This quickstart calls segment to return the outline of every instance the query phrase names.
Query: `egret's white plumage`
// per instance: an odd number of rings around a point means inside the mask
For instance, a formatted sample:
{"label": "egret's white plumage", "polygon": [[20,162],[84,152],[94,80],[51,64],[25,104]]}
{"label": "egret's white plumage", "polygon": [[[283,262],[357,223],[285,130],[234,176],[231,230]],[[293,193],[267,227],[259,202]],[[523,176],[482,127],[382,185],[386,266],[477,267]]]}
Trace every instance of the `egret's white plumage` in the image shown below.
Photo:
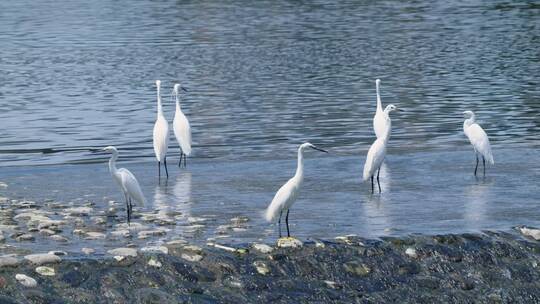
{"label": "egret's white plumage", "polygon": [[125,197],[126,201],[126,206],[128,214],[128,223],[130,220],[131,211],[132,207],[131,202],[133,200],[137,202],[141,205],[144,205],[146,201],[139,184],[137,180],[133,174],[128,170],[124,168],[117,169],[116,165],[116,161],[118,157],[118,152],[116,148],[112,146],[108,146],[102,150],[112,153],[112,155],[109,161],[109,169],[112,176],[115,181],[121,189]]}
{"label": "egret's white plumage", "polygon": [[[385,157],[387,144],[390,136],[391,129],[389,127],[385,129],[383,134],[375,140],[375,141],[371,146],[368,152],[365,163],[363,173],[363,181],[366,181],[371,178],[372,184],[372,193],[373,191],[373,179],[375,172],[379,171]],[[391,104],[386,107],[383,114],[386,119],[390,120],[389,113],[397,109],[398,108]],[[379,179],[379,175],[377,175],[377,181],[379,188],[379,192],[381,191],[380,186]]]}
{"label": "egret's white plumage", "polygon": [[463,128],[465,134],[473,146],[476,156],[477,163],[476,161],[475,176],[477,171],[478,163],[478,155],[481,155],[483,157],[484,165],[484,175],[485,173],[485,160],[486,160],[493,165],[494,161],[490,145],[489,139],[486,133],[481,126],[476,123],[475,114],[471,111],[465,111],[463,113],[467,119],[464,121]]}
{"label": "egret's white plumage", "polygon": [[[288,236],[290,236],[288,224],[288,217],[289,209],[295,201],[298,195],[301,186],[303,182],[304,173],[303,154],[304,150],[309,147],[319,151],[328,152],[315,146],[310,143],[305,143],[299,146],[298,151],[297,169],[295,175],[290,179],[278,190],[269,206],[267,208],[265,214],[266,221],[274,221],[279,215],[279,223],[281,220],[282,211],[287,211],[286,221]],[[281,227],[279,231],[281,238]]]}
{"label": "egret's white plumage", "polygon": [[380,95],[380,79],[376,79],[376,88],[377,102],[377,106],[376,113],[373,120],[373,127],[377,138],[381,138],[385,133],[387,129],[391,129],[391,121],[389,117],[383,109],[381,100]]}
{"label": "egret's white plumage", "polygon": [[186,161],[185,157],[191,155],[191,129],[190,124],[187,118],[182,111],[180,106],[179,95],[180,84],[175,84],[174,88],[174,92],[176,101],[176,107],[175,116],[173,122],[173,131],[181,149],[180,165],[182,160],[182,156],[184,156],[184,165]]}
{"label": "egret's white plumage", "polygon": [[154,126],[153,133],[153,145],[156,158],[158,162],[158,167],[160,171],[160,163],[163,162],[165,166],[166,172],[168,178],[168,172],[166,164],[166,156],[168,148],[169,140],[169,128],[168,123],[163,113],[161,97],[160,92],[160,87],[161,81],[156,79],[157,95],[157,118]]}

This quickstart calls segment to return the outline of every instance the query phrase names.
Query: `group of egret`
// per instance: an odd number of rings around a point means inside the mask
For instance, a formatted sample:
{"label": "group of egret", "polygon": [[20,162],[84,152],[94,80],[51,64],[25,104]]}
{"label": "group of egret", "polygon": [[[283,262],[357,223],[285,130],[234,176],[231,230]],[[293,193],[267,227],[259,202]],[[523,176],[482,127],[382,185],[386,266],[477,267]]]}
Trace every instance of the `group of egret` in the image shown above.
{"label": "group of egret", "polygon": [[[166,158],[169,142],[169,125],[167,120],[164,115],[163,110],[160,91],[161,87],[161,81],[156,79],[157,97],[157,117],[154,125],[153,134],[153,145],[156,158],[158,162],[158,176],[161,177],[161,162],[163,162],[165,169],[167,179],[168,177],[168,172]],[[186,158],[191,154],[191,128],[188,120],[181,110],[179,98],[179,89],[187,91],[185,88],[180,86],[180,84],[175,84],[173,88],[173,92],[175,96],[176,107],[174,120],[173,121],[173,131],[180,147],[180,153],[179,168],[182,163],[182,158],[184,158],[184,168],[187,164]]]}
{"label": "group of egret", "polygon": [[[366,159],[363,172],[363,181],[371,180],[371,192],[374,193],[374,184],[375,172],[379,192],[381,192],[380,179],[380,168],[385,159],[387,147],[391,133],[391,124],[390,113],[397,110],[402,111],[392,104],[387,105],[383,110],[380,94],[380,80],[376,79],[377,110],[373,120],[373,127],[376,139],[370,147]],[[307,142],[300,145],[298,149],[296,173],[277,192],[265,213],[266,220],[272,222],[278,218],[279,234],[281,238],[281,219],[284,212],[287,231],[287,236],[290,237],[290,231],[288,223],[290,208],[298,196],[304,177],[304,151],[309,148],[324,152],[328,152]],[[133,174],[125,168],[116,169],[116,161],[119,153],[115,147],[110,146],[102,149],[113,154],[109,162],[109,170],[121,189],[126,199],[127,221],[130,222],[132,211],[132,200],[144,205],[145,200],[139,184]],[[157,117],[153,132],[153,142],[154,150],[158,164],[158,175],[161,176],[161,163],[163,162],[168,179],[168,171],[166,163],[166,157],[169,140],[169,126],[163,112],[160,90],[161,83],[158,79],[156,83],[157,91]],[[477,172],[480,154],[483,161],[485,177],[485,161],[494,164],[489,141],[486,133],[475,121],[475,114],[470,111],[465,111],[464,132],[473,146],[476,156],[475,177]],[[186,158],[191,152],[191,131],[189,122],[181,109],[179,99],[179,90],[184,88],[175,83],[173,90],[176,103],[176,110],[173,125],[174,133],[180,147],[180,157],[179,166],[181,166],[183,157],[186,167]]]}
{"label": "group of egret", "polygon": [[[140,186],[134,175],[128,170],[124,168],[116,169],[116,161],[118,157],[118,152],[116,148],[112,146],[108,146],[102,150],[112,153],[109,163],[109,169],[111,174],[123,193],[126,200],[127,222],[130,223],[132,211],[132,200],[144,205],[145,199]],[[156,158],[158,162],[158,176],[161,177],[161,165],[162,161],[165,168],[166,176],[168,179],[168,172],[166,158],[169,142],[169,126],[163,112],[161,96],[161,81],[156,79],[157,95],[157,116],[153,131],[153,145]],[[173,122],[173,131],[180,147],[180,155],[179,168],[182,163],[182,157],[184,160],[184,167],[186,167],[186,158],[191,154],[191,128],[188,120],[181,110],[179,98],[179,89],[187,90],[176,83],[173,88],[173,92],[175,97],[176,107],[175,116]]]}
{"label": "group of egret", "polygon": [[[363,171],[363,181],[371,180],[371,192],[374,193],[374,180],[375,172],[378,172],[376,177],[379,191],[381,193],[381,188],[379,178],[380,168],[385,158],[387,146],[391,133],[391,120],[389,114],[394,110],[402,111],[392,104],[389,105],[383,110],[380,94],[380,80],[376,79],[376,84],[377,106],[376,113],[373,119],[373,127],[376,137],[376,139],[369,149]],[[303,152],[308,147],[325,152],[325,150],[316,147],[310,143],[303,143],[298,149],[298,160],[297,169],[295,175],[290,179],[278,190],[269,206],[267,208],[265,214],[266,221],[273,222],[278,217],[279,236],[281,239],[281,219],[284,212],[286,212],[286,218],[287,236],[290,237],[290,233],[288,221],[290,208],[298,196],[299,191],[303,181]],[[484,167],[484,177],[485,175],[485,159],[493,165],[494,162],[488,137],[484,130],[475,122],[475,116],[473,112],[469,111],[462,112],[467,118],[464,123],[464,132],[469,139],[475,151],[476,157],[476,165],[474,173],[476,177],[479,159],[478,155],[482,156]]]}

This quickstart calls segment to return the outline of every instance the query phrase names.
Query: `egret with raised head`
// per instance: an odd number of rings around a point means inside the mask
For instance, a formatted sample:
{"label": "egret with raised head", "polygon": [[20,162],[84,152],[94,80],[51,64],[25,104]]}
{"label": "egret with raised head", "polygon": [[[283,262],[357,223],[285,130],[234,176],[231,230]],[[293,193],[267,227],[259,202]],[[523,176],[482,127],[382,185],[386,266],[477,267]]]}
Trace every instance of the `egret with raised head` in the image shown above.
{"label": "egret with raised head", "polygon": [[107,152],[112,153],[112,155],[109,161],[109,170],[113,178],[123,192],[126,201],[127,219],[128,225],[131,221],[132,209],[132,202],[133,200],[137,202],[142,205],[146,204],[145,203],[145,199],[139,184],[137,180],[133,174],[128,170],[124,168],[117,169],[116,162],[118,157],[118,153],[117,149],[113,146],[108,146],[102,150]]}
{"label": "egret with raised head", "polygon": [[317,147],[308,142],[304,143],[298,147],[297,169],[295,175],[290,179],[278,190],[269,206],[266,210],[265,215],[266,220],[270,222],[275,220],[279,214],[278,226],[279,224],[279,236],[281,239],[281,218],[284,211],[286,211],[286,218],[285,218],[287,230],[287,236],[290,237],[290,233],[288,221],[290,208],[296,200],[301,186],[303,182],[304,172],[304,166],[303,153],[306,148],[310,148],[327,153],[327,151]]}
{"label": "egret with raised head", "polygon": [[154,126],[153,133],[153,145],[156,158],[158,162],[158,173],[159,179],[161,176],[161,163],[163,162],[165,168],[166,174],[167,179],[168,177],[168,172],[166,160],[166,156],[168,148],[169,138],[169,128],[168,123],[163,113],[162,103],[161,99],[160,90],[161,81],[156,79],[157,95],[157,118]]}
{"label": "egret with raised head", "polygon": [[176,109],[174,118],[173,123],[173,130],[180,147],[180,155],[179,168],[182,162],[182,156],[184,159],[184,167],[186,167],[186,162],[187,156],[191,155],[191,129],[190,124],[188,120],[182,111],[180,106],[179,95],[179,89],[182,89],[183,91],[187,91],[185,88],[180,86],[180,84],[175,84],[173,90],[175,95],[176,103]]}
{"label": "egret with raised head", "polygon": [[[366,180],[371,179],[371,186],[372,194],[374,191],[374,177],[376,171],[378,176],[376,177],[379,190],[379,193],[381,193],[380,180],[380,168],[385,158],[388,141],[390,136],[391,129],[389,126],[382,135],[383,136],[377,138],[370,148],[368,152],[363,172],[363,181],[368,181]],[[389,115],[391,111],[397,110],[401,110],[392,104],[389,104],[385,109],[383,113],[384,117],[389,120]]]}
{"label": "egret with raised head", "polygon": [[490,164],[494,165],[494,161],[490,145],[489,139],[486,133],[481,126],[476,123],[476,119],[475,114],[471,111],[464,111],[463,113],[466,119],[463,125],[463,129],[465,134],[468,138],[472,145],[474,149],[476,158],[476,164],[474,174],[476,177],[479,161],[479,154],[482,158],[483,164],[483,174],[485,178],[485,163],[487,159]]}
{"label": "egret with raised head", "polygon": [[391,121],[387,114],[386,115],[384,111],[382,105],[380,94],[380,79],[376,79],[376,88],[377,106],[376,113],[373,119],[373,128],[377,138],[381,138],[384,135],[387,128],[391,128]]}

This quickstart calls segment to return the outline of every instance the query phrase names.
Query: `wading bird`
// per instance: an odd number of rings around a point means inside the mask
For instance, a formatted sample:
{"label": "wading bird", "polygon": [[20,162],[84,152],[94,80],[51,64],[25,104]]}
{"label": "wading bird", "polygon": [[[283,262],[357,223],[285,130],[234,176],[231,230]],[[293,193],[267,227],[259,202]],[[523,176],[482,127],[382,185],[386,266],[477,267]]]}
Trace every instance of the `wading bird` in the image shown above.
{"label": "wading bird", "polygon": [[130,223],[132,211],[132,200],[134,200],[143,206],[145,203],[145,199],[141,189],[137,180],[133,174],[128,170],[124,168],[116,169],[116,161],[118,157],[118,153],[117,149],[113,146],[108,146],[102,150],[107,152],[112,153],[112,155],[109,161],[109,170],[113,178],[121,189],[124,195],[126,200],[127,220],[128,224]]}
{"label": "wading bird", "polygon": [[384,112],[380,96],[380,79],[376,79],[376,88],[377,102],[377,106],[376,113],[373,120],[373,127],[377,138],[381,138],[384,135],[387,128],[391,128],[391,121],[388,115]]}
{"label": "wading bird", "polygon": [[[376,140],[371,146],[368,152],[363,172],[363,181],[368,181],[366,180],[371,179],[371,186],[372,194],[374,191],[374,175],[377,170],[377,182],[379,190],[379,193],[381,193],[380,181],[379,180],[380,168],[383,162],[385,157],[387,144],[390,136],[391,128],[386,128],[382,136],[377,138]],[[383,115],[390,121],[389,113],[395,110],[400,110],[395,106],[391,104],[385,108]]]}
{"label": "wading bird", "polygon": [[289,210],[296,199],[303,181],[304,173],[303,154],[305,149],[309,147],[310,148],[327,153],[327,151],[319,148],[309,143],[305,143],[299,146],[298,151],[297,169],[295,175],[290,179],[278,190],[266,211],[265,216],[266,220],[270,222],[275,220],[279,214],[278,226],[279,224],[279,236],[281,239],[281,221],[282,213],[286,210],[286,218],[287,236],[290,237],[289,225],[288,222]]}
{"label": "wading bird", "polygon": [[166,160],[166,156],[168,147],[169,139],[169,128],[168,123],[163,113],[160,91],[161,80],[156,80],[157,94],[157,118],[154,126],[153,133],[153,145],[156,158],[158,162],[158,173],[159,179],[161,176],[160,172],[161,168],[161,162],[163,162],[165,168],[166,174],[167,179],[168,177],[168,172]]}
{"label": "wading bird", "polygon": [[472,145],[474,149],[476,158],[476,165],[474,173],[475,177],[477,175],[477,171],[479,162],[478,154],[482,155],[483,165],[483,174],[485,178],[485,163],[487,159],[490,164],[494,165],[494,161],[490,145],[489,139],[486,133],[481,126],[477,124],[475,118],[475,114],[471,111],[464,111],[463,113],[466,119],[463,125],[463,129],[465,134],[468,138]]}
{"label": "wading bird", "polygon": [[185,91],[187,90],[179,85],[181,84],[175,84],[173,91],[174,91],[176,102],[176,107],[175,116],[173,122],[173,130],[180,147],[180,155],[179,168],[182,162],[182,157],[184,157],[184,167],[186,167],[186,162],[187,156],[189,156],[191,152],[191,130],[190,125],[188,120],[182,111],[180,106],[179,97],[179,88]]}

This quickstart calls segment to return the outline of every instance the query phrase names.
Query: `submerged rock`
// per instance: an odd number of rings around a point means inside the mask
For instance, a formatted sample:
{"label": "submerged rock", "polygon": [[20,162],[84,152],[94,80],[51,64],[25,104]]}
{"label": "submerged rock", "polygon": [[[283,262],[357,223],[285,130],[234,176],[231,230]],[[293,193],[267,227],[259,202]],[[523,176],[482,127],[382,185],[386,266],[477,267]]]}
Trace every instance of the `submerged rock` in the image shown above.
{"label": "submerged rock", "polygon": [[526,236],[531,237],[536,240],[540,240],[540,229],[536,229],[524,227],[520,227],[519,229],[522,234]]}
{"label": "submerged rock", "polygon": [[5,267],[11,267],[19,265],[20,261],[15,256],[11,255],[6,255],[4,256],[0,256],[0,268]]}
{"label": "submerged rock", "polygon": [[32,263],[36,265],[39,265],[51,263],[57,263],[61,262],[61,258],[59,256],[52,254],[46,253],[42,253],[44,254],[34,254],[26,255],[24,258]]}

